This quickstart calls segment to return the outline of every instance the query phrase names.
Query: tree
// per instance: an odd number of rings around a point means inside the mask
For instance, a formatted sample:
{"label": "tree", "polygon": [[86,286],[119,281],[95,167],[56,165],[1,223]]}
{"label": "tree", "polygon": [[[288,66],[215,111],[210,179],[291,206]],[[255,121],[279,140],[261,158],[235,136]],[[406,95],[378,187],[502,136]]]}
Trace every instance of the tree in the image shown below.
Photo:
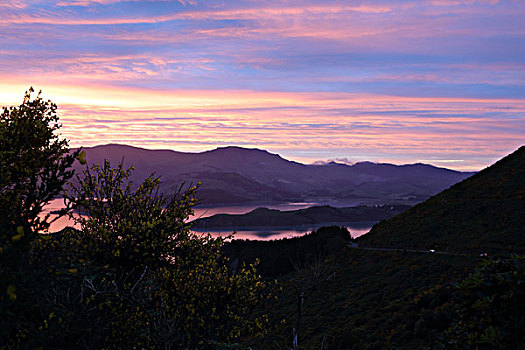
{"label": "tree", "polygon": [[30,266],[30,256],[36,233],[48,229],[50,223],[49,216],[43,218],[39,216],[44,206],[51,200],[61,194],[64,185],[74,174],[70,168],[81,151],[70,152],[67,140],[61,138],[58,132],[61,127],[56,112],[57,106],[50,101],[43,101],[39,92],[35,98],[30,97],[34,91],[31,87],[25,94],[21,105],[17,107],[4,107],[0,117],[0,292],[0,312],[2,319],[0,334],[0,343],[7,343],[13,340],[15,335],[23,335],[22,327],[32,323],[35,300],[34,291],[41,286],[43,275],[41,270]]}
{"label": "tree", "polygon": [[184,192],[180,191],[169,200],[159,193],[160,178],[150,176],[137,186],[128,180],[134,168],[125,169],[121,162],[117,168],[112,168],[109,162],[105,161],[103,165],[93,165],[91,169],[86,169],[82,175],[77,177],[79,185],[73,188],[66,199],[80,212],[88,215],[77,215],[72,218],[82,227],[79,233],[83,249],[78,254],[104,265],[108,264],[124,273],[144,267],[156,268],[170,264],[175,259],[182,259],[188,248],[182,244],[190,240],[189,226],[185,220],[193,213],[192,208],[196,200],[195,196],[196,186]]}
{"label": "tree", "polygon": [[39,97],[31,100],[31,88],[19,107],[4,108],[0,122],[0,345],[9,348],[175,348],[208,349],[222,347],[235,347],[235,342],[242,337],[252,337],[265,333],[268,320],[262,308],[272,298],[271,283],[264,282],[254,266],[243,267],[234,273],[221,253],[222,239],[193,235],[187,222],[195,201],[196,186],[167,198],[158,193],[160,180],[152,175],[138,185],[128,181],[132,169],[125,169],[122,164],[113,169],[109,163],[87,169],[78,178],[78,186],[71,185],[70,194],[66,194],[66,209],[75,207],[80,215],[75,217],[82,230],[68,229],[52,234],[38,234],[49,227],[49,217],[39,218],[43,205],[61,193],[73,173],[69,168],[77,158],[84,163],[85,153],[70,152],[67,142],[57,134],[59,128],[56,105]]}
{"label": "tree", "polygon": [[0,119],[0,170],[2,175],[0,179],[0,220],[3,230],[15,232],[18,227],[23,227],[23,235],[48,229],[49,225],[49,216],[42,218],[38,217],[44,205],[61,193],[65,184],[73,175],[72,165],[81,151],[70,152],[67,140],[61,138],[58,132],[62,125],[58,123],[57,106],[49,100],[45,101],[40,97],[41,91],[33,100],[30,95],[35,91],[31,88],[25,94],[22,104],[17,107],[4,107]]}
{"label": "tree", "polygon": [[[262,281],[254,265],[242,269],[235,274],[230,271],[227,259],[222,257],[221,250],[224,239],[192,234],[187,219],[192,214],[197,185],[178,192],[169,199],[158,193],[160,178],[150,176],[137,186],[129,181],[132,168],[126,170],[121,163],[114,169],[107,160],[102,166],[94,165],[78,177],[78,186],[73,188],[68,198],[78,210],[78,215],[74,217],[82,229],[71,236],[75,243],[69,244],[66,254],[74,253],[67,262],[68,271],[74,271],[81,277],[75,290],[78,297],[77,317],[81,317],[81,324],[97,325],[91,329],[102,342],[94,347],[116,345],[123,347],[134,346],[172,348],[215,348],[220,344],[230,344],[242,336],[264,334],[269,320],[264,313],[255,314],[272,296],[269,284]],[[79,344],[54,343],[53,346],[70,346]],[[79,334],[77,338],[82,339],[86,334]],[[89,303],[93,308],[84,308]]]}

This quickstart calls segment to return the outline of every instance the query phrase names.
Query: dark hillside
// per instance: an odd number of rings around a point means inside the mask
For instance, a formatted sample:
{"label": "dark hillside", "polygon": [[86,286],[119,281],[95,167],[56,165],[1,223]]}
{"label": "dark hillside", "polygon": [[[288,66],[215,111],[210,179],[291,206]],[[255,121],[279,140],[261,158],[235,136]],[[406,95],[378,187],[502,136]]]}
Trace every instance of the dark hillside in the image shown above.
{"label": "dark hillside", "polygon": [[524,254],[525,250],[525,145],[513,153],[480,172],[401,214],[387,221],[383,221],[373,227],[369,233],[360,239],[360,244],[369,246],[421,249],[431,249],[472,254],[486,252],[490,254],[507,255],[512,252]]}
{"label": "dark hillside", "polygon": [[347,248],[326,258],[324,265],[333,271],[331,278],[316,285],[306,293],[300,321],[296,324],[298,299],[292,284],[302,277],[296,272],[281,280],[285,290],[273,308],[273,322],[277,324],[282,318],[286,319],[261,342],[252,346],[257,349],[292,349],[292,328],[295,324],[298,331],[299,348],[306,350],[331,349],[439,349],[440,339],[454,317],[453,302],[449,289],[442,287],[465,277],[482,258],[478,257],[402,252],[382,252]]}
{"label": "dark hillside", "polygon": [[303,209],[286,211],[275,210],[264,208],[258,208],[246,214],[217,214],[210,217],[195,220],[193,227],[198,229],[213,228],[227,228],[232,230],[251,227],[296,227],[300,225],[356,222],[365,221],[376,222],[380,220],[390,218],[408,209],[408,205],[386,205],[349,207],[339,208],[326,205],[324,206],[316,206]]}
{"label": "dark hillside", "polygon": [[[410,349],[477,348],[473,345],[480,342],[491,345],[476,347],[480,349],[521,348],[522,331],[513,329],[524,323],[519,303],[513,305],[523,293],[522,275],[518,273],[498,270],[487,278],[488,283],[480,282],[479,266],[468,291],[464,288],[467,275],[474,273],[477,264],[502,264],[480,256],[480,252],[509,256],[510,252],[524,253],[525,204],[525,146],[483,171],[395,217],[376,225],[370,233],[358,239],[359,247],[348,247],[326,257],[324,265],[334,270],[329,278],[306,290],[299,319],[297,310],[298,296],[297,286],[303,279],[303,275],[296,272],[282,277],[283,293],[273,310],[274,323],[278,323],[283,317],[287,320],[273,330],[258,348],[267,349],[291,347],[292,328],[297,329],[300,349]],[[400,250],[386,251],[361,249],[365,247],[392,247]],[[439,254],[439,252],[456,252],[462,254]],[[449,347],[455,340],[459,346]]]}
{"label": "dark hillside", "polygon": [[346,228],[334,226],[324,227],[305,236],[271,241],[234,240],[228,243],[223,246],[223,253],[237,266],[243,262],[247,264],[253,263],[256,259],[260,260],[258,271],[265,277],[273,277],[294,271],[294,264],[301,264],[309,262],[316,257],[333,255],[345,249],[347,244],[351,241],[350,234]]}
{"label": "dark hillside", "polygon": [[[271,311],[272,326],[266,338],[256,343],[246,342],[255,349],[291,349],[292,327],[297,328],[300,349],[408,349],[439,348],[444,333],[455,317],[454,302],[449,285],[465,277],[484,257],[468,255],[448,255],[400,251],[390,252],[364,250],[350,247],[352,242],[348,233],[344,228],[334,226],[322,228],[308,235],[297,238],[274,241],[248,241],[234,240],[223,247],[223,254],[231,259],[233,268],[237,269],[243,262],[252,263],[256,258],[260,259],[259,272],[268,279],[278,278],[283,291]],[[297,318],[298,293],[304,295],[299,322]],[[303,271],[296,271],[297,266],[303,267]],[[312,266],[312,271],[305,267]],[[314,263],[317,258],[319,265]]]}

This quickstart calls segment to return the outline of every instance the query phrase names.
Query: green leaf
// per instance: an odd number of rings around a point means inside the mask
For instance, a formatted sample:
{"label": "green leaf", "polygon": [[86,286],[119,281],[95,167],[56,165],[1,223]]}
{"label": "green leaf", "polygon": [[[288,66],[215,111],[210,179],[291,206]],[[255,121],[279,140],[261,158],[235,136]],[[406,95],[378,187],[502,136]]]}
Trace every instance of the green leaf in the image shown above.
{"label": "green leaf", "polygon": [[86,153],[87,152],[83,151],[82,152],[81,151],[77,157],[78,161],[83,165],[86,164]]}

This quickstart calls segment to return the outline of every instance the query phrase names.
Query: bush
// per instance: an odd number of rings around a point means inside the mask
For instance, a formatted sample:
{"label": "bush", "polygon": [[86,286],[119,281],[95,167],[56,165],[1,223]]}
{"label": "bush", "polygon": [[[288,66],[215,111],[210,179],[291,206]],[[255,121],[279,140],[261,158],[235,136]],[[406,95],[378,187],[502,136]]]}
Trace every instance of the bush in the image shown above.
{"label": "bush", "polygon": [[264,335],[269,320],[262,309],[267,301],[273,299],[272,284],[261,280],[254,265],[230,271],[228,261],[221,256],[223,240],[192,234],[186,222],[195,202],[196,187],[192,187],[167,199],[158,192],[160,179],[152,176],[136,186],[129,181],[131,171],[120,164],[114,169],[108,162],[85,170],[66,197],[66,209],[75,208],[80,215],[74,216],[82,230],[67,229],[55,234],[39,234],[49,228],[49,217],[39,218],[43,206],[61,192],[73,173],[69,168],[77,158],[84,163],[85,153],[70,152],[66,141],[59,138],[56,132],[60,127],[54,103],[37,98],[31,100],[31,88],[20,107],[4,108],[0,122],[0,245],[0,345],[10,348],[213,348],[231,346],[240,338]]}
{"label": "bush", "polygon": [[493,259],[485,261],[480,268],[463,280],[455,285],[457,303],[456,308],[457,316],[447,332],[447,348],[461,349],[466,348],[489,349],[521,349],[525,347],[525,335],[523,331],[525,327],[525,308],[523,302],[525,295],[525,258],[521,256],[514,256],[509,259]]}

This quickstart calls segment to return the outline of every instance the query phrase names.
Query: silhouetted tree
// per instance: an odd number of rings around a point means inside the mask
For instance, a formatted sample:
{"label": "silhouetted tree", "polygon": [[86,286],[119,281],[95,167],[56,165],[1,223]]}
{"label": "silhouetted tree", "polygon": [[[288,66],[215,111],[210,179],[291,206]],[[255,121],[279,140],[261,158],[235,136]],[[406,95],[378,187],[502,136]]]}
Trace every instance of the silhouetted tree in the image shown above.
{"label": "silhouetted tree", "polygon": [[268,319],[264,313],[254,314],[272,296],[269,284],[261,280],[254,265],[242,268],[235,274],[230,273],[227,260],[221,256],[222,238],[214,239],[210,236],[197,236],[191,232],[187,220],[192,213],[197,185],[180,192],[168,199],[158,193],[160,178],[151,176],[135,187],[129,180],[132,169],[125,169],[121,163],[115,169],[106,161],[102,166],[95,165],[78,177],[80,185],[73,189],[68,199],[84,214],[73,217],[82,228],[73,237],[77,250],[67,266],[84,277],[76,291],[80,304],[91,303],[98,307],[84,311],[82,324],[98,324],[95,332],[101,341],[97,346],[117,345],[127,347],[137,346],[171,348],[214,348],[221,344],[230,344],[240,337],[248,334],[261,335],[265,333]]}
{"label": "silhouetted tree", "polygon": [[29,239],[31,233],[47,229],[49,225],[49,217],[42,218],[38,217],[44,205],[61,193],[65,184],[73,175],[72,165],[81,151],[70,152],[67,141],[59,136],[58,131],[61,127],[56,111],[58,107],[53,103],[42,99],[39,92],[33,100],[30,95],[35,91],[31,88],[25,94],[22,104],[17,107],[4,107],[0,119],[0,220],[2,229],[14,232],[20,227],[24,228],[20,240]]}
{"label": "silhouetted tree", "polygon": [[74,217],[82,230],[68,229],[52,234],[38,234],[48,229],[50,220],[39,216],[44,205],[59,194],[74,173],[69,169],[77,157],[84,164],[85,153],[70,152],[67,142],[56,135],[59,128],[56,105],[39,97],[31,100],[31,88],[19,107],[4,108],[0,123],[0,347],[13,348],[174,348],[208,349],[226,346],[233,347],[239,337],[263,335],[267,330],[268,318],[261,309],[272,297],[271,284],[263,281],[254,266],[242,267],[234,274],[221,254],[223,240],[192,234],[186,221],[195,202],[195,186],[168,198],[159,194],[160,179],[152,176],[136,186],[128,180],[132,169],[126,169],[121,165],[113,169],[108,162],[85,170],[66,196],[66,209],[75,208],[81,211]]}
{"label": "silhouetted tree", "polygon": [[30,267],[30,258],[33,245],[38,238],[35,233],[48,229],[50,223],[49,216],[43,217],[38,216],[46,204],[61,193],[64,185],[72,176],[73,172],[70,168],[81,151],[70,152],[67,140],[61,138],[58,132],[61,126],[58,122],[57,106],[50,101],[44,101],[39,94],[34,98],[30,95],[35,91],[31,88],[25,94],[21,105],[17,107],[4,107],[0,117],[0,309],[1,318],[0,331],[0,343],[15,346],[35,325],[35,320],[38,320],[37,304],[38,296],[33,294],[44,282],[45,274],[42,267]]}

